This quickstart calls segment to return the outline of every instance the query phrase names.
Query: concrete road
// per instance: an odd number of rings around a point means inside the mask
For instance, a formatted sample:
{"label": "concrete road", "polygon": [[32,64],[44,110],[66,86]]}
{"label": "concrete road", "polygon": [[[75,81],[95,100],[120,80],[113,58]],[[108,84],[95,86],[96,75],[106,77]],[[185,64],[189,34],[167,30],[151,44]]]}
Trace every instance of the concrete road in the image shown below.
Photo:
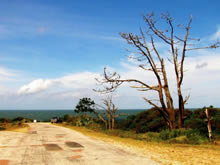
{"label": "concrete road", "polygon": [[147,157],[138,155],[130,152],[126,150],[101,141],[92,139],[77,132],[66,128],[60,127],[45,123],[34,123],[30,125],[30,131],[26,133],[11,132],[5,131],[0,132],[0,165],[68,165],[72,164],[81,165],[140,165],[157,164]]}

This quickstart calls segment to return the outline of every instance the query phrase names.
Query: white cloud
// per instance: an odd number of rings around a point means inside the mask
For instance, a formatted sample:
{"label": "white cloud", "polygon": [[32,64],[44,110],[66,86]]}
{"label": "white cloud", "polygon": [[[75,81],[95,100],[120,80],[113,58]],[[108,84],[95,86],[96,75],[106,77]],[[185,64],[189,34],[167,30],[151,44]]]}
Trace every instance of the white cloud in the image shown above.
{"label": "white cloud", "polygon": [[100,76],[98,75],[100,74],[89,72],[80,72],[82,73],[71,74],[63,77],[52,79],[38,79],[34,80],[28,84],[21,86],[17,92],[19,94],[33,94],[48,90],[53,87],[54,88],[58,88],[62,89],[63,88],[72,89],[89,88],[93,88],[95,84],[95,78]]}
{"label": "white cloud", "polygon": [[55,80],[63,84],[65,86],[63,87],[76,88],[90,88],[95,85],[96,81],[95,82],[95,78],[98,78],[100,76],[99,73],[89,72],[79,72],[81,73],[72,74],[59,78],[58,78]]}
{"label": "white cloud", "polygon": [[54,81],[52,80],[48,80],[38,79],[36,80],[35,80],[28,84],[23,86],[19,89],[17,93],[20,94],[30,94],[37,93],[44,90],[48,88],[54,84]]}
{"label": "white cloud", "polygon": [[0,65],[0,82],[4,81],[8,81],[14,79],[12,78],[16,77],[17,73],[16,71],[10,70],[4,67],[1,67]]}
{"label": "white cloud", "polygon": [[218,26],[218,28],[214,35],[213,34],[211,38],[212,40],[216,40],[220,39],[220,26]]}

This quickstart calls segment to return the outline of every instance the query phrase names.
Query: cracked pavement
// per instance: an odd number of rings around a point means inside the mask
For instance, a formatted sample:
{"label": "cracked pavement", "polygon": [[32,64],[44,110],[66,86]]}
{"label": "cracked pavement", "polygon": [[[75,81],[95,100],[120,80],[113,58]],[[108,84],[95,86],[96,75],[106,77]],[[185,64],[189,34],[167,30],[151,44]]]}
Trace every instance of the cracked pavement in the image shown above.
{"label": "cracked pavement", "polygon": [[0,132],[0,165],[70,165],[74,164],[85,165],[119,165],[123,164],[130,165],[143,165],[158,164],[146,156],[132,153],[124,148],[118,147],[104,142],[99,140],[93,139],[73,130],[66,128],[57,126],[47,123],[31,123],[29,131],[26,133],[13,132],[5,131]]}

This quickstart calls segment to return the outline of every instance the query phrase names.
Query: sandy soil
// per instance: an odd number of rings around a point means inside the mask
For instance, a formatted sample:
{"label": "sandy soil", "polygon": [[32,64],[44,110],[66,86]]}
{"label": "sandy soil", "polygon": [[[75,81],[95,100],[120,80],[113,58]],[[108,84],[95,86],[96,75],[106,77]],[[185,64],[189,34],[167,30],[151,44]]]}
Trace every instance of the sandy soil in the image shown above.
{"label": "sandy soil", "polygon": [[130,151],[125,148],[115,146],[105,142],[88,137],[78,132],[65,128],[45,123],[34,123],[30,125],[29,132],[25,133],[4,131],[0,132],[0,165],[19,165],[17,164],[26,165],[67,165],[71,164],[90,165],[119,165],[123,164],[130,165],[145,165],[158,164],[149,158],[149,155],[141,155],[134,152]]}

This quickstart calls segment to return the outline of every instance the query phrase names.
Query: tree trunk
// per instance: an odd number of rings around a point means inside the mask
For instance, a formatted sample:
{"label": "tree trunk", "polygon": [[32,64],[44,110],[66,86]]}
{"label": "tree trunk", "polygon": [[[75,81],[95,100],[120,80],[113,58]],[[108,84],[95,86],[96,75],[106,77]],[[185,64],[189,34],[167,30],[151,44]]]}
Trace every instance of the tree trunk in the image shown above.
{"label": "tree trunk", "polygon": [[108,126],[107,121],[103,121],[105,124],[105,128],[108,129]]}
{"label": "tree trunk", "polygon": [[112,129],[114,129],[115,125],[115,114],[113,112],[112,117]]}
{"label": "tree trunk", "polygon": [[178,122],[178,126],[179,128],[183,128],[184,126],[184,103],[183,98],[181,93],[178,93],[179,101],[179,109],[178,113],[179,111]]}
{"label": "tree trunk", "polygon": [[169,124],[170,130],[176,129],[175,128],[175,110],[173,104],[173,100],[171,96],[168,83],[167,76],[164,63],[164,62],[163,58],[161,61],[161,65],[163,77],[164,83],[164,91],[166,99],[167,107],[169,114]]}
{"label": "tree trunk", "polygon": [[169,126],[170,130],[174,130],[175,128],[175,113],[174,109],[170,109],[169,112]]}
{"label": "tree trunk", "polygon": [[109,111],[108,114],[108,129],[111,129],[111,115]]}
{"label": "tree trunk", "polygon": [[211,124],[211,119],[210,118],[208,109],[205,110],[205,111],[207,118],[208,123],[207,127],[208,127],[209,138],[212,143],[213,141],[212,131]]}

